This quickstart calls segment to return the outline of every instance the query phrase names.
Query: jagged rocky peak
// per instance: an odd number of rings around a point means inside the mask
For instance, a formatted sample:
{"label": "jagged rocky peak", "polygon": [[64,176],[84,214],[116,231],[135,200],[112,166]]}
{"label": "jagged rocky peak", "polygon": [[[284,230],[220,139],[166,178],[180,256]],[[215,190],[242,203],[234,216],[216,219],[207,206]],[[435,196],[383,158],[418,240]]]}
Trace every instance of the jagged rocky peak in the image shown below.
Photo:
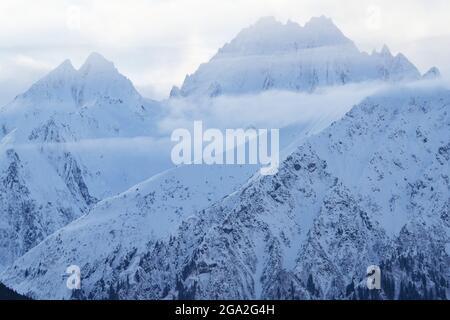
{"label": "jagged rocky peak", "polygon": [[317,17],[313,17],[306,23],[304,27],[308,29],[312,29],[317,31],[318,29],[324,31],[322,30],[327,30],[340,31],[336,26],[332,20],[331,18],[327,17],[324,15]]}
{"label": "jagged rocky peak", "polygon": [[70,59],[66,59],[57,67],[49,74],[62,74],[75,73],[76,71],[76,69],[74,68],[72,63]]}
{"label": "jagged rocky peak", "polygon": [[279,26],[283,24],[281,23],[274,18],[276,17],[270,16],[265,16],[267,17],[262,17],[258,19],[258,20],[253,26],[253,28],[262,27],[268,27]]}
{"label": "jagged rocky peak", "polygon": [[66,80],[73,80],[77,72],[77,71],[73,66],[70,60],[66,59],[54,69],[51,71],[37,82],[33,87],[45,84],[52,84]]}
{"label": "jagged rocky peak", "polygon": [[385,63],[390,64],[397,64],[397,66],[405,65],[409,65],[409,69],[414,69],[414,70],[417,74],[416,78],[420,78],[419,76],[419,72],[417,69],[408,59],[403,53],[398,53],[394,56],[391,51],[389,47],[385,44],[384,44],[379,52],[378,53],[375,49],[371,55],[377,58],[381,58]]}
{"label": "jagged rocky peak", "polygon": [[441,75],[440,70],[436,67],[432,67],[421,77],[424,79],[436,79],[441,77]]}
{"label": "jagged rocky peak", "polygon": [[341,30],[335,25],[331,18],[324,16],[311,18],[305,25],[303,29],[305,33],[314,37],[317,41],[316,45],[320,46],[320,45],[324,46],[326,45],[353,44],[353,42],[343,34]]}
{"label": "jagged rocky peak", "polygon": [[115,66],[114,63],[108,60],[100,54],[96,52],[92,52],[87,58],[86,60],[79,70],[79,71],[82,75],[86,75],[90,73],[101,72],[114,72],[118,73],[118,71]]}
{"label": "jagged rocky peak", "polygon": [[110,101],[123,101],[129,98],[139,99],[140,96],[129,79],[122,75],[115,66],[114,63],[108,60],[99,53],[93,52],[87,58],[81,67],[77,71],[73,66],[70,60],[66,60],[33,85],[23,94],[18,97],[29,99],[34,103],[37,101],[44,103],[52,102],[65,103],[72,101],[77,105],[96,102],[100,98],[104,98]]}
{"label": "jagged rocky peak", "polygon": [[284,24],[278,21],[273,17],[264,17],[260,19],[252,26],[246,29],[247,32],[266,31],[270,32],[273,30],[283,33],[282,38],[289,39],[289,35],[293,36],[293,40],[302,41],[311,36],[323,41],[318,42],[317,45],[327,45],[327,40],[333,39],[333,43],[347,43],[351,42],[334,23],[331,18],[324,16],[311,18],[303,27],[289,19],[286,24]]}
{"label": "jagged rocky peak", "polygon": [[73,66],[70,60],[67,59],[46,75],[31,86],[24,94],[20,95],[16,98],[35,99],[47,99],[57,101],[62,101],[71,96],[70,95],[71,88],[75,82],[77,77],[77,70]]}
{"label": "jagged rocky peak", "polygon": [[370,55],[360,51],[352,40],[346,37],[330,18],[323,16],[310,19],[303,27],[292,21],[283,24],[272,17],[262,18],[249,27],[244,29],[230,42],[222,47],[210,61],[201,65],[196,72],[185,79],[180,89],[173,91],[171,96],[207,96],[212,97],[229,94],[256,93],[268,90],[282,90],[312,92],[319,87],[342,85],[350,83],[369,81],[407,81],[420,79],[421,75],[415,66],[400,52],[394,57],[386,44],[379,52],[375,51]]}
{"label": "jagged rocky peak", "polygon": [[336,45],[352,44],[352,41],[345,36],[333,22],[330,18],[323,16],[311,19],[303,27],[296,23],[290,20],[284,24],[270,16],[261,18],[255,23],[249,27],[242,30],[230,43],[225,45],[219,52],[218,56],[222,54],[238,53],[243,54],[264,54],[283,51],[297,50],[307,48]]}
{"label": "jagged rocky peak", "polygon": [[[387,45],[385,43],[380,50],[381,51],[378,51],[374,49],[372,52],[372,56],[375,57],[379,57],[384,58],[389,60],[394,58],[394,57],[391,51]],[[400,55],[399,53],[397,56]]]}
{"label": "jagged rocky peak", "polygon": [[388,56],[392,57],[392,54],[389,48],[386,44],[384,44],[381,50],[380,54],[384,56]]}
{"label": "jagged rocky peak", "polygon": [[108,100],[109,102],[122,104],[126,100],[130,98],[139,98],[140,96],[129,79],[123,75],[119,73],[113,62],[108,60],[98,53],[94,52],[88,56],[85,62],[78,71],[80,80],[78,87],[78,96],[81,103],[89,103],[89,100],[93,100],[98,101],[99,98]]}
{"label": "jagged rocky peak", "polygon": [[173,86],[170,92],[170,97],[173,98],[179,97],[181,96],[181,92],[179,87],[177,86]]}

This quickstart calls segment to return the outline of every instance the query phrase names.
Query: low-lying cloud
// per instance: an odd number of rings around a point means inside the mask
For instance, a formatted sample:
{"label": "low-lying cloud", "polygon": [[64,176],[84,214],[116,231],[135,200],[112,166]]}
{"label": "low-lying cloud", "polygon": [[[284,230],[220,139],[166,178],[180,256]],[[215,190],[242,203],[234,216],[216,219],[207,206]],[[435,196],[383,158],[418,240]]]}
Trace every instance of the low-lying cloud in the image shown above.
{"label": "low-lying cloud", "polygon": [[383,88],[386,84],[374,83],[351,84],[344,86],[317,89],[313,94],[287,91],[278,91],[274,90],[256,94],[248,94],[236,96],[227,95],[209,99],[199,99],[191,98],[171,99],[165,102],[168,113],[167,117],[160,122],[159,126],[162,132],[169,132],[177,128],[190,128],[194,120],[202,120],[208,127],[221,128],[245,128],[249,127],[264,128],[282,128],[297,124],[302,124],[321,119],[328,118],[332,121],[339,118],[364,98]]}

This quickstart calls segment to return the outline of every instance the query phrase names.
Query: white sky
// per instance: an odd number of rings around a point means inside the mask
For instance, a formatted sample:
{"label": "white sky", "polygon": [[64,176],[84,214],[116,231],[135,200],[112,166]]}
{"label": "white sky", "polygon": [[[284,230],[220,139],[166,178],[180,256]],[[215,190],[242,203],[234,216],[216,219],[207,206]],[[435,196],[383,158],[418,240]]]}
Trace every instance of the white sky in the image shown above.
{"label": "white sky", "polygon": [[313,16],[325,15],[331,17],[338,27],[364,51],[379,49],[385,42],[393,53],[402,52],[423,72],[435,64],[445,76],[450,75],[450,1],[445,0],[233,0],[79,0],[0,0],[0,106],[6,103],[66,58],[70,58],[77,68],[91,51],[97,51],[114,62],[121,72],[130,78],[144,96],[164,99],[172,86],[181,84],[186,74],[194,72],[200,63],[205,62],[226,42],[230,40],[243,28],[253,23],[260,17],[271,15],[284,22],[290,19],[302,25]]}

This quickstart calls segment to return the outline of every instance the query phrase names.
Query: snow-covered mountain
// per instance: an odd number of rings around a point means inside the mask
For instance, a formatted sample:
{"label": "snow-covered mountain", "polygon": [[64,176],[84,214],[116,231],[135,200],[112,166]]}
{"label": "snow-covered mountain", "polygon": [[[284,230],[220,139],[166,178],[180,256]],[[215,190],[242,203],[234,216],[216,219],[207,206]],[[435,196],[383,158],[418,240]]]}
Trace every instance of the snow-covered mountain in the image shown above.
{"label": "snow-covered mountain", "polygon": [[441,75],[439,69],[436,67],[432,67],[421,77],[424,79],[437,79],[441,77]]}
{"label": "snow-covered mountain", "polygon": [[[53,232],[88,211],[93,204],[100,200],[118,193],[170,166],[170,142],[160,138],[156,129],[157,122],[165,117],[164,104],[141,98],[130,81],[118,72],[114,65],[97,53],[92,53],[78,71],[67,60],[9,104],[0,109],[0,180],[2,184],[0,196],[2,223],[0,229],[0,269],[8,265]],[[322,114],[318,119],[288,129],[282,136],[282,146],[303,137],[305,133],[318,130],[340,114],[335,110],[329,115]],[[217,182],[219,186],[234,180],[244,182],[256,168],[228,168],[227,180]],[[214,201],[228,193],[224,192],[217,195]]]}
{"label": "snow-covered mountain", "polygon": [[[96,266],[90,277],[95,282],[107,281],[101,286],[109,286],[109,276],[119,271],[118,266],[114,261],[120,264],[122,253],[126,255],[133,251],[147,252],[149,246],[161,239],[165,239],[175,232],[183,219],[189,219],[189,215],[216,202],[226,195],[238,189],[257,168],[250,166],[224,166],[183,166],[172,169],[155,176],[135,186],[122,194],[99,202],[91,212],[58,231],[36,247],[30,254],[47,255],[48,261],[54,261],[53,270],[44,271],[50,273],[54,272],[58,273],[58,280],[52,284],[48,279],[44,280],[47,284],[41,296],[48,296],[55,295],[68,298],[72,296],[65,286],[60,286],[60,281],[64,281],[58,260],[71,260],[72,264]],[[55,247],[54,238],[59,243],[63,242],[72,245],[77,248],[72,252],[63,253],[58,257],[54,255],[55,250],[61,250]],[[37,260],[44,257],[33,257]],[[79,248],[83,252],[77,252]],[[48,249],[47,253],[42,252]]]}
{"label": "snow-covered mountain", "polygon": [[[182,166],[161,173],[139,184],[161,167],[155,154],[171,154],[167,143],[159,143],[158,121],[171,121],[166,107],[180,98],[161,103],[142,98],[128,79],[119,73],[113,64],[94,52],[78,71],[67,60],[0,111],[0,269],[7,267],[0,279],[19,292],[37,298],[113,298],[132,299],[275,298],[298,299],[333,298],[444,298],[449,296],[449,152],[450,146],[448,109],[450,93],[443,89],[401,87],[367,99],[325,131],[304,141],[309,134],[319,132],[333,119],[340,118],[343,109],[330,111],[301,124],[294,123],[283,129],[282,145],[296,146],[275,177],[254,176],[257,166]],[[362,53],[327,17],[314,18],[303,27],[291,22],[283,24],[266,17],[243,31],[184,82],[181,89],[174,88],[171,95],[183,98],[195,96],[211,102],[216,95],[257,93],[273,89],[311,92],[320,87],[370,81],[392,84],[405,80],[433,79],[439,77],[439,70],[433,67],[423,76],[401,53],[393,57],[386,45],[380,52]],[[383,291],[376,295],[366,290],[362,279],[369,264],[380,264],[383,274]],[[66,288],[65,269],[72,264],[81,266],[82,290],[72,292]],[[201,100],[191,99],[192,107]]]}
{"label": "snow-covered mountain", "polygon": [[208,63],[202,64],[194,74],[187,76],[180,89],[176,87],[172,88],[171,96],[182,96],[203,95],[214,96],[225,94],[253,93],[273,89],[304,91],[310,92],[320,86],[343,85],[353,82],[372,81],[388,81],[415,80],[422,77],[416,67],[401,53],[393,56],[386,45],[381,51],[370,54],[359,51],[355,44],[340,31],[329,18],[323,17],[313,18],[302,27],[296,23],[289,21],[284,25],[271,17],[263,18],[251,26],[243,30],[229,43],[222,47]]}
{"label": "snow-covered mountain", "polygon": [[[277,176],[254,176],[238,190],[214,203],[207,202],[205,191],[216,192],[204,186],[211,179],[221,179],[225,175],[214,171],[216,167],[196,167],[207,172],[194,174],[199,187],[192,187],[192,174],[166,173],[131,189],[125,193],[98,203],[90,213],[52,235],[17,261],[1,275],[2,281],[19,292],[37,298],[119,298],[123,299],[206,298],[281,298],[286,299],[345,298],[447,298],[450,293],[450,223],[449,219],[450,197],[449,167],[450,155],[450,92],[445,89],[413,86],[396,88],[368,98],[324,131],[308,139],[283,161]],[[380,265],[382,272],[382,290],[375,294],[364,287],[366,267],[373,264]],[[64,270],[71,263],[81,266],[82,290],[71,292],[65,287]]]}
{"label": "snow-covered mountain", "polygon": [[[155,122],[161,111],[157,103],[142,98],[134,88],[130,81],[119,73],[113,64],[98,54],[92,53],[79,70],[75,70],[69,60],[63,63],[6,106],[0,109],[0,269],[10,263],[42,240],[48,235],[85,213],[98,200],[122,191],[142,180],[152,158],[150,153],[137,156],[130,153],[124,156],[119,149],[108,150],[108,144],[137,137],[154,136]],[[141,165],[140,169],[134,167],[137,162]]]}

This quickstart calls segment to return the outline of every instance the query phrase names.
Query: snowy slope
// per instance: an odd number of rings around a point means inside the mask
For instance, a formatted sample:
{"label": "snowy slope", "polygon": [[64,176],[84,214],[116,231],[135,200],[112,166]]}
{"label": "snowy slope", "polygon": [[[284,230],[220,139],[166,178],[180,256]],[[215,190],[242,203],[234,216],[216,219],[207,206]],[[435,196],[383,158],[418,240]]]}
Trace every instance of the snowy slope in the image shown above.
{"label": "snowy slope", "polygon": [[[384,297],[404,298],[410,296],[423,297],[431,293],[437,298],[449,293],[449,226],[448,222],[449,186],[448,174],[449,164],[448,149],[450,141],[449,92],[436,90],[421,92],[417,88],[395,91],[368,99],[322,133],[310,139],[286,160],[275,178],[262,178],[213,208],[205,215],[223,217],[213,222],[190,262],[184,266],[182,282],[177,291],[200,299],[217,295],[214,288],[221,284],[222,291],[219,296],[246,298],[342,298],[354,296],[364,298],[367,293],[362,289],[351,291],[364,277],[366,268],[372,264],[382,265],[385,276],[384,282],[395,283],[396,290],[383,292]],[[200,267],[205,260],[211,268],[202,273]]]}
{"label": "snowy slope", "polygon": [[[450,189],[448,177],[449,167],[450,120],[448,112],[450,95],[448,91],[432,90],[424,92],[417,88],[401,89],[368,99],[322,133],[310,139],[286,160],[277,176],[262,178],[208,211],[205,215],[223,217],[213,222],[198,247],[198,251],[182,269],[182,282],[177,291],[190,297],[202,298],[213,297],[217,294],[214,288],[221,284],[220,297],[257,298],[325,298],[366,297],[367,292],[362,288],[352,290],[365,276],[365,269],[372,264],[383,265],[384,283],[394,283],[395,290],[385,289],[381,295],[386,298],[428,297],[442,298],[449,294],[449,235],[448,212]],[[200,267],[205,261],[211,267],[203,273]]]}
{"label": "snowy slope", "polygon": [[[365,270],[372,263],[382,266],[383,291],[373,298],[444,298],[449,296],[450,231],[449,208],[450,92],[444,89],[413,86],[396,88],[369,98],[351,110],[344,118],[317,135],[309,138],[283,162],[277,175],[264,177],[254,176],[237,191],[213,204],[198,195],[217,191],[204,186],[204,179],[218,179],[227,173],[209,172],[213,167],[195,175],[200,186],[191,200],[185,181],[192,183],[192,175],[166,173],[118,196],[99,203],[89,214],[55,233],[20,259],[1,276],[2,281],[19,292],[38,298],[148,298],[152,299],[173,298],[281,298],[285,299],[346,298],[371,298],[364,286]],[[82,290],[73,293],[65,288],[65,280],[60,276],[69,264],[78,264],[82,271]],[[183,203],[183,208],[177,208],[180,199]]]}
{"label": "snowy slope", "polygon": [[[0,109],[0,131],[2,164],[1,169],[1,181],[6,181],[12,166],[23,194],[6,186],[1,196],[3,221],[0,238],[1,258],[0,269],[35,245],[52,232],[85,213],[95,202],[123,191],[135,184],[172,165],[169,158],[171,144],[167,137],[160,137],[157,128],[158,122],[166,120],[167,105],[142,98],[127,78],[120,74],[113,64],[97,53],[92,53],[78,71],[67,60],[34,85],[26,92],[16,97],[14,101]],[[338,110],[327,110],[319,119],[313,118],[299,125],[294,125],[282,131],[282,147],[312,131],[316,132],[341,115],[342,109]],[[16,212],[29,212],[26,219]],[[239,176],[241,171],[237,171],[229,176]],[[27,203],[27,210],[22,209],[22,203]]]}
{"label": "snowy slope", "polygon": [[[139,138],[143,139],[156,136],[156,122],[162,113],[159,104],[141,97],[128,79],[119,73],[112,63],[96,53],[92,53],[79,70],[75,70],[68,59],[38,82],[26,92],[16,97],[14,101],[0,109],[0,127],[4,135],[16,129],[16,143],[25,148],[30,144],[45,143],[48,147],[65,148],[75,153],[79,153],[83,160],[89,162],[91,171],[97,175],[90,181],[92,192],[98,197],[119,192],[142,180],[142,177],[125,177],[130,174],[126,163],[114,163],[114,172],[108,165],[108,161],[114,161],[106,148],[109,144],[133,143],[133,139]],[[120,186],[113,179],[114,174],[120,176],[124,182]],[[145,163],[150,161],[149,155],[140,162]],[[103,180],[107,180],[103,185],[95,185]],[[86,157],[82,156],[83,150]]]}
{"label": "snowy slope", "polygon": [[[94,52],[78,71],[67,60],[0,110],[0,269],[44,239],[48,235],[83,214],[100,198],[117,193],[142,180],[142,174],[146,174],[152,158],[150,153],[129,154],[125,161],[120,149],[108,150],[106,141],[154,135],[156,120],[160,111],[158,105],[141,97],[134,88],[130,81],[119,73],[113,64]],[[136,161],[141,165],[140,172],[130,168]]]}
{"label": "snowy slope", "polygon": [[355,44],[338,29],[329,18],[323,17],[313,18],[302,27],[291,21],[283,24],[270,17],[261,19],[257,23],[243,30],[229,43],[222,47],[208,63],[202,64],[194,74],[187,76],[181,88],[174,87],[171,96],[185,96],[200,95],[217,96],[223,94],[241,94],[276,89],[310,92],[321,86],[342,85],[353,82],[372,81],[395,81],[420,79],[420,74],[416,67],[401,53],[393,56],[385,45],[381,51],[370,54],[359,51]]}
{"label": "snowy slope", "polygon": [[[128,79],[119,74],[113,64],[97,54],[92,54],[78,71],[74,69],[69,61],[65,62],[0,111],[1,154],[3,158],[0,169],[4,189],[1,194],[2,208],[0,267],[6,266],[54,231],[86,212],[97,201],[120,192],[161,170],[170,166],[170,140],[159,137],[155,125],[166,115],[161,111],[166,106],[147,101],[139,96]],[[281,147],[319,130],[340,116],[347,109],[343,107],[323,111],[319,118],[311,117],[305,122],[282,131]],[[240,177],[243,181],[251,175],[247,172],[243,177],[240,168],[229,168],[229,178]],[[20,184],[14,188],[6,183],[12,179]],[[321,97],[313,97],[312,101],[317,101]],[[218,184],[229,183],[225,181]]]}
{"label": "snowy slope", "polygon": [[[104,298],[108,298],[108,292],[101,291],[110,285],[109,279],[112,274],[120,274],[122,268],[129,265],[130,259],[136,255],[145,255],[150,247],[162,239],[169,240],[171,234],[175,233],[181,221],[189,218],[190,214],[213,203],[239,187],[257,169],[250,166],[181,166],[159,174],[119,195],[99,202],[91,212],[58,231],[29,252],[32,260],[46,259],[46,265],[39,268],[49,268],[45,273],[58,275],[55,283],[50,279],[42,279],[44,292],[37,294],[41,297],[54,295],[59,297],[70,298],[72,293],[60,284],[66,282],[61,276],[67,266],[62,266],[59,262],[80,265],[90,277],[83,280],[84,284],[91,283],[93,287],[100,286],[96,291]],[[24,282],[21,286],[23,290],[33,294]],[[65,243],[73,245],[73,249],[67,251]],[[26,272],[28,277],[34,277],[34,270],[30,273]],[[54,255],[55,250],[62,255]],[[129,277],[124,273],[121,277]]]}

